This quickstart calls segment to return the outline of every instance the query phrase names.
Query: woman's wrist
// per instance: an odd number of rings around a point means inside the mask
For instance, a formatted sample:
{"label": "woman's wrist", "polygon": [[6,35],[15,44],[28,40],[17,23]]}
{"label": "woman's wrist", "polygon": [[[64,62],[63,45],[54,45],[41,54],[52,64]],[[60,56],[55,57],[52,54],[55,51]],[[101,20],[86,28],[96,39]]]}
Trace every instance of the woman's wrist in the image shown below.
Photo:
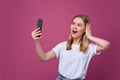
{"label": "woman's wrist", "polygon": [[35,44],[36,43],[39,43],[39,39],[34,39]]}

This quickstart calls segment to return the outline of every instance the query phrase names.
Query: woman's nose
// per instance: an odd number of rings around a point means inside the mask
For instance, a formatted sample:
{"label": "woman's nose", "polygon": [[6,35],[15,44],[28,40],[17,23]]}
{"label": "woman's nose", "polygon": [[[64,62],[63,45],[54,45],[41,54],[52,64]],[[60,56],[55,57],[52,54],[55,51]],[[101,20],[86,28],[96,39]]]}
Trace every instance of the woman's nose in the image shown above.
{"label": "woman's nose", "polygon": [[73,28],[77,28],[77,25],[74,25]]}

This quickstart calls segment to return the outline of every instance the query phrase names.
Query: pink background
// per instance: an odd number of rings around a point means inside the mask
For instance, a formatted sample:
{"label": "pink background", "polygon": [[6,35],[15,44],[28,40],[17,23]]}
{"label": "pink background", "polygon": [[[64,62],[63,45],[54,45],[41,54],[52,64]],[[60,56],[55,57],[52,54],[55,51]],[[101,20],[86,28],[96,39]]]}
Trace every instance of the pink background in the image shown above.
{"label": "pink background", "polygon": [[71,18],[77,14],[86,14],[90,16],[91,20],[91,26],[93,35],[109,40],[111,43],[111,47],[107,50],[105,51],[99,56],[94,57],[91,62],[89,67],[87,76],[87,80],[120,80],[120,53],[119,36],[120,11],[119,0],[65,0],[13,0],[0,0],[0,80],[55,80],[58,73],[57,70],[58,64],[58,60],[56,59],[53,60],[48,62],[42,63],[39,60],[36,54],[35,50],[34,43],[31,37],[31,32],[35,29],[37,20],[39,18],[43,18],[44,21],[43,26],[43,38],[41,39],[41,43],[44,50],[46,52],[51,49],[58,43],[62,41],[67,40],[69,35],[70,29],[70,24]]}

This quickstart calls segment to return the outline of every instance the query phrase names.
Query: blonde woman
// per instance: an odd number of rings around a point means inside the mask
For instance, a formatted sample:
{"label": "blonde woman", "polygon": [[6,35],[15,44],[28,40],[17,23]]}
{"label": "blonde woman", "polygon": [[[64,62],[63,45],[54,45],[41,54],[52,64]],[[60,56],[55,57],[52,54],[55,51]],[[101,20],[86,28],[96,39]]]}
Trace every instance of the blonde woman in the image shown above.
{"label": "blonde woman", "polygon": [[[64,41],[56,45],[53,49],[46,53],[43,51],[41,46],[39,42],[39,38],[40,39],[42,34],[41,30],[38,28],[33,31],[32,32],[32,37],[34,41],[36,49],[36,51],[41,61],[48,61],[55,58],[59,58],[59,71],[58,69],[59,74],[56,80],[86,80],[86,76],[88,67],[90,61],[94,55],[98,55],[103,51],[109,47],[110,43],[109,41],[93,36],[90,29],[90,18],[86,15],[77,15],[72,19],[70,29],[71,30],[70,35],[68,41]],[[89,41],[93,42],[95,43],[90,43]],[[38,37],[39,35],[40,37]]]}

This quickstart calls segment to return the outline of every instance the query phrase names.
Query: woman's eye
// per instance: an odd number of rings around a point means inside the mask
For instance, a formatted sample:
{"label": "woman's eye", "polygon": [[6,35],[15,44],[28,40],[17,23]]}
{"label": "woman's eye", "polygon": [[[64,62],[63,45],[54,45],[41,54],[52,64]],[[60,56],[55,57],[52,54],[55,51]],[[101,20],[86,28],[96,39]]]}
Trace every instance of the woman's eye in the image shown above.
{"label": "woman's eye", "polygon": [[82,25],[78,24],[79,27],[82,27],[80,26]]}
{"label": "woman's eye", "polygon": [[75,23],[73,22],[70,24],[75,25]]}

